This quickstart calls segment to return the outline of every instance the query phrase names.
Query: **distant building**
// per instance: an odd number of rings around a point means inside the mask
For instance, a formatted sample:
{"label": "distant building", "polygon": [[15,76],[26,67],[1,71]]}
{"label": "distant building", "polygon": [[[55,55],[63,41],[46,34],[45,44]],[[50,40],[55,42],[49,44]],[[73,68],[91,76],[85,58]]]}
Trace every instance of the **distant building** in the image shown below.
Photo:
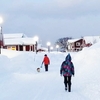
{"label": "distant building", "polygon": [[68,51],[74,51],[72,52],[76,51],[80,51],[85,47],[89,47],[94,44],[98,42],[99,40],[100,42],[100,36],[85,36],[85,37],[78,39],[74,39],[68,40],[67,44],[68,46]]}
{"label": "distant building", "polygon": [[12,50],[21,51],[34,51],[32,52],[36,51],[36,42],[32,39],[34,38],[28,38],[25,34],[21,33],[17,33],[19,34],[4,34],[4,48]]}
{"label": "distant building", "polygon": [[42,47],[42,44],[38,44],[37,51],[38,52],[43,52],[48,51],[48,49],[44,47]]}
{"label": "distant building", "polygon": [[99,40],[100,42],[100,36],[85,36],[83,37],[86,43],[86,44],[90,44],[89,43],[93,45],[94,44],[98,42]]}
{"label": "distant building", "polygon": [[35,42],[34,38],[30,38],[25,35],[26,34],[20,33],[14,33],[12,34],[4,34],[4,45],[3,45],[5,49],[13,50],[18,51],[29,51],[38,52],[42,52],[47,51],[47,48],[42,47],[41,44],[38,44],[37,46],[36,40]]}
{"label": "distant building", "polygon": [[77,51],[81,51],[85,42],[84,39],[72,39],[67,41],[69,42],[67,43],[68,47],[68,51],[74,51],[72,52]]}

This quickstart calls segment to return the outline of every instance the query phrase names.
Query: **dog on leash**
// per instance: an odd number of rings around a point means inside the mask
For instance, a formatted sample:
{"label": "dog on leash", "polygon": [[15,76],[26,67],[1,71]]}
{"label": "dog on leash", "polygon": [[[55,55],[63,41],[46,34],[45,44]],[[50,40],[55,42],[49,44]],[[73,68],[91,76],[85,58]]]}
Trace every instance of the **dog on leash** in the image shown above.
{"label": "dog on leash", "polygon": [[40,68],[37,68],[37,72],[40,72]]}

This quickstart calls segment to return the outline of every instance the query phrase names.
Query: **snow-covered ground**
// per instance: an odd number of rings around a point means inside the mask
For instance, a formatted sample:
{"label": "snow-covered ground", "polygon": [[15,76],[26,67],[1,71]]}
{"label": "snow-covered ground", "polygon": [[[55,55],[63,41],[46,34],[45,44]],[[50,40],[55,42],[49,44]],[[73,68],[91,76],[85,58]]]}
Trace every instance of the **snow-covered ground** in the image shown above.
{"label": "snow-covered ground", "polygon": [[[48,52],[35,54],[36,53],[30,52],[19,52],[7,50],[2,50],[2,54],[0,56],[0,100],[100,100],[100,53],[100,43],[98,42],[93,46],[89,48],[85,48],[83,51],[74,53],[70,53],[72,57],[72,60],[74,64],[75,70],[75,75],[76,76],[72,77],[72,91],[70,92],[66,92],[64,89],[63,76],[60,76],[60,67],[63,60],[65,60],[65,58],[68,53],[53,52],[49,53]],[[49,71],[47,72],[44,71],[44,66],[42,66],[41,71],[40,73],[36,71],[37,67],[40,67],[45,53],[46,54],[49,56],[51,62],[49,66]]]}

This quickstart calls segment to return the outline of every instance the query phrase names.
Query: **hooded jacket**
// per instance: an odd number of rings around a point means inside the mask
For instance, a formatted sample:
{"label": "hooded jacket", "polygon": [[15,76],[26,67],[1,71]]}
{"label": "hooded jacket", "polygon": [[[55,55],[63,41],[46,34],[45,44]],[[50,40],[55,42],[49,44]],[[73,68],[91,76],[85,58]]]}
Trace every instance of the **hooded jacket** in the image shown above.
{"label": "hooded jacket", "polygon": [[70,54],[68,54],[65,59],[66,60],[62,62],[64,63],[61,64],[60,74],[63,74],[63,76],[70,76],[74,75],[74,66],[71,60],[71,58]]}
{"label": "hooded jacket", "polygon": [[50,64],[50,61],[48,57],[47,58],[47,54],[44,58],[42,64],[43,62],[45,66],[46,65]]}

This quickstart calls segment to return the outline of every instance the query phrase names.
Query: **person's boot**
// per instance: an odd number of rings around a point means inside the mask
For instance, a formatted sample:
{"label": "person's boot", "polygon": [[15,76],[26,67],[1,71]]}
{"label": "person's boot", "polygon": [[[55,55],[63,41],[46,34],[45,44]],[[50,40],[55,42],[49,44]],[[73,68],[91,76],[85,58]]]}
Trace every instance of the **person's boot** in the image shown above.
{"label": "person's boot", "polygon": [[68,92],[71,92],[71,84],[68,84]]}
{"label": "person's boot", "polygon": [[65,91],[67,91],[67,85],[64,81],[65,87]]}
{"label": "person's boot", "polygon": [[71,92],[71,85],[69,85],[68,88],[68,92]]}
{"label": "person's boot", "polygon": [[65,87],[65,91],[67,91],[67,87]]}

